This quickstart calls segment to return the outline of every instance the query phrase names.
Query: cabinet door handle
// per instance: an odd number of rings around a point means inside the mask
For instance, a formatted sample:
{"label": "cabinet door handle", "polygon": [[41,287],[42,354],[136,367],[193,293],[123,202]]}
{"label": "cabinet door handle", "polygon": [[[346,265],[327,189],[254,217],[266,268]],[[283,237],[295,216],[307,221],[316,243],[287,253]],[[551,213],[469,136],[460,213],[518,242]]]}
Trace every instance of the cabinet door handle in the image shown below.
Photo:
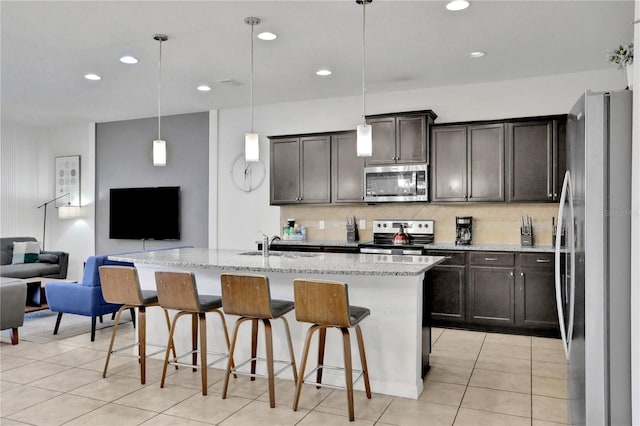
{"label": "cabinet door handle", "polygon": [[520,272],[520,276],[523,277],[524,277],[524,272]]}
{"label": "cabinet door handle", "polygon": [[491,257],[485,257],[485,259],[483,260],[488,261],[497,261],[498,259],[499,258]]}
{"label": "cabinet door handle", "polygon": [[513,278],[514,277],[514,273],[512,270],[510,273],[510,277]]}
{"label": "cabinet door handle", "polygon": [[536,262],[539,263],[549,263],[552,261],[549,259],[536,259]]}
{"label": "cabinet door handle", "polygon": [[553,194],[552,193],[548,193],[548,198],[552,198],[553,196]]}

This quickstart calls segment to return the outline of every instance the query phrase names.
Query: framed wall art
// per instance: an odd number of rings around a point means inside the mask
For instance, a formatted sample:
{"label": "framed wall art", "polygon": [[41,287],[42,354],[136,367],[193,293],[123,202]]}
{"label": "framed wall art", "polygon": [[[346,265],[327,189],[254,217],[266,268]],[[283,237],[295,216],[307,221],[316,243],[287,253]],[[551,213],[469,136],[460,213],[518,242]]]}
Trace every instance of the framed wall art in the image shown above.
{"label": "framed wall art", "polygon": [[[80,201],[80,185],[81,181],[80,168],[80,155],[73,156],[55,157],[55,190],[56,197],[60,197],[56,201],[56,207],[67,206],[73,206],[77,207],[81,206]],[[63,195],[68,194],[68,196]]]}

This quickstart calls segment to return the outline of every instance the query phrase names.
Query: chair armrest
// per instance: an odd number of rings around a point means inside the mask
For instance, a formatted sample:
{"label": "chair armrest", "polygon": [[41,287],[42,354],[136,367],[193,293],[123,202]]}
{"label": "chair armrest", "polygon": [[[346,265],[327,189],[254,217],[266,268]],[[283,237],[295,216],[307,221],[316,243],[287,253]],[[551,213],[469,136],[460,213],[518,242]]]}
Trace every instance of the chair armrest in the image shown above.
{"label": "chair armrest", "polygon": [[27,285],[23,282],[17,282],[11,283],[0,284],[0,329],[12,328],[22,326],[23,322],[26,302]]}
{"label": "chair armrest", "polygon": [[62,282],[57,281],[47,283],[45,289],[48,304],[51,311],[56,312],[70,313],[88,316],[96,316],[117,311],[121,305],[108,303],[104,300],[101,287],[88,286],[70,282]]}
{"label": "chair armrest", "polygon": [[69,253],[61,251],[41,251],[42,254],[55,254],[58,258],[58,262],[60,269],[58,274],[54,276],[51,276],[51,278],[61,279],[65,279],[67,275]]}

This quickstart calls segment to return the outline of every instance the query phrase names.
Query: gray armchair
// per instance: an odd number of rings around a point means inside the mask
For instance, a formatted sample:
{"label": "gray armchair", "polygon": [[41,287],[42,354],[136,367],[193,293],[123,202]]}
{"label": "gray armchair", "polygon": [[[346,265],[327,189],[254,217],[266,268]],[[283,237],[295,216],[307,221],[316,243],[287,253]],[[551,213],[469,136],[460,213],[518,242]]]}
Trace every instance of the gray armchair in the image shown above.
{"label": "gray armchair", "polygon": [[14,278],[0,277],[0,330],[10,329],[11,341],[13,345],[18,344],[18,327],[23,325],[26,302],[26,298],[27,288],[26,284],[23,280]]}

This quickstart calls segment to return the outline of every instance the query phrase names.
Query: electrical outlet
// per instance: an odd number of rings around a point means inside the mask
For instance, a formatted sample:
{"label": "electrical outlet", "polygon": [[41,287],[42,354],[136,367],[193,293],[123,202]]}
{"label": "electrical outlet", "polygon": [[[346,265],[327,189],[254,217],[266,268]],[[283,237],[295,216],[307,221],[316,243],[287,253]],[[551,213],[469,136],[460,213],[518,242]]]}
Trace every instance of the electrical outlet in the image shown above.
{"label": "electrical outlet", "polygon": [[320,220],[319,223],[319,229],[325,229],[325,222],[324,220]]}
{"label": "electrical outlet", "polygon": [[365,229],[366,227],[366,220],[362,219],[360,220],[359,221],[359,228],[361,229]]}

